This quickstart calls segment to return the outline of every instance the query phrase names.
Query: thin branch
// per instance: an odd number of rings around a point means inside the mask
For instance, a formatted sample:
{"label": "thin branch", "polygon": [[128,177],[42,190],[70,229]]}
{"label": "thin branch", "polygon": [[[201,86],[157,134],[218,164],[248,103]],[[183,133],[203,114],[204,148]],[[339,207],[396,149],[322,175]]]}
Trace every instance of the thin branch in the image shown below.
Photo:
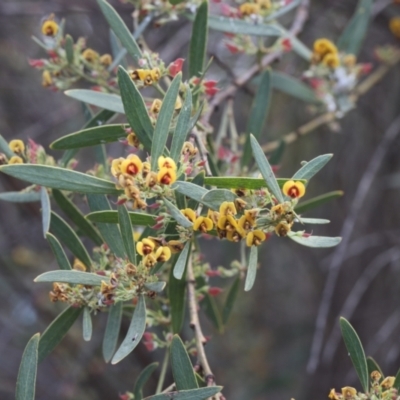
{"label": "thin branch", "polygon": [[333,254],[328,271],[328,275],[323,292],[321,301],[317,316],[315,330],[311,348],[310,356],[307,367],[308,373],[314,373],[319,364],[320,354],[322,347],[325,329],[334,291],[341,266],[346,256],[350,241],[359,213],[370,190],[370,188],[383,161],[393,142],[397,137],[400,131],[400,116],[397,116],[385,133],[379,145],[373,155],[368,166],[361,179],[358,186],[351,205],[350,210],[341,230],[342,241]]}

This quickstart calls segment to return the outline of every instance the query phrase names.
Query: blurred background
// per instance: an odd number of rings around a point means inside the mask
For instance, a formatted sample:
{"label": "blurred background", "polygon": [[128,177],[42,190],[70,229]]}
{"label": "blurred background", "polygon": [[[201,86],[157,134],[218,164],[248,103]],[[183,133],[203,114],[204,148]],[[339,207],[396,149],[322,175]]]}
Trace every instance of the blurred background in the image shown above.
{"label": "blurred background", "polygon": [[[344,190],[345,196],[310,212],[306,216],[331,219],[331,224],[314,227],[314,234],[345,237],[342,245],[335,249],[321,250],[302,247],[291,241],[274,237],[262,247],[261,264],[254,289],[247,293],[241,291],[230,321],[223,335],[219,335],[208,321],[204,321],[205,333],[213,338],[206,347],[213,371],[228,400],[326,399],[330,389],[348,386],[360,387],[340,336],[338,320],[340,315],[348,318],[358,332],[368,354],[376,359],[387,375],[395,375],[400,365],[400,214],[399,210],[400,166],[400,121],[393,123],[400,115],[400,70],[397,66],[390,71],[381,82],[360,99],[358,107],[333,126],[324,126],[286,147],[278,176],[291,176],[303,160],[309,160],[321,154],[334,153],[333,160],[312,180],[306,199],[333,190]],[[75,38],[87,37],[88,45],[102,53],[110,51],[107,25],[95,1],[61,0],[33,1],[1,0],[0,6],[0,133],[7,139],[32,139],[46,147],[58,137],[79,130],[84,121],[81,105],[61,93],[42,89],[40,72],[28,66],[28,59],[45,57],[44,52],[31,39],[31,35],[39,35],[41,19],[52,12],[66,20],[66,31]],[[23,350],[30,337],[38,331],[42,332],[62,309],[62,305],[49,303],[47,284],[32,284],[32,279],[42,272],[57,268],[48,244],[42,237],[40,207],[38,203],[17,204],[0,202],[0,400],[13,399],[17,373]],[[94,320],[95,333],[90,343],[83,342],[80,324],[76,324],[61,344],[38,368],[37,399],[83,400],[118,399],[118,394],[131,389],[140,370],[152,361],[160,359],[162,351],[148,352],[142,344],[126,359],[115,366],[105,365],[101,355],[101,343],[107,315],[98,315]],[[309,47],[319,37],[337,38],[354,10],[356,0],[312,0],[309,18],[300,37]],[[263,141],[273,140],[312,119],[306,104],[275,91]],[[158,52],[167,64],[179,57],[186,58],[191,23],[181,20],[160,28],[150,27],[145,35],[151,48]],[[395,15],[400,15],[400,5],[392,4],[375,14],[359,60],[378,64],[374,57],[374,47],[388,43],[400,46],[388,29],[388,20]],[[209,54],[216,54],[232,67],[237,77],[249,66],[247,56],[231,56],[222,43],[220,34],[212,33],[209,42]],[[213,267],[229,264],[232,247],[207,240],[206,257]],[[234,103],[239,131],[244,131],[250,103],[249,93],[242,89],[236,95]],[[288,54],[273,67],[299,77],[306,66],[298,57]],[[0,191],[14,191],[25,187],[23,182],[1,175]],[[226,85],[225,72],[214,63],[208,78],[220,80],[219,87]],[[130,4],[111,1],[130,27]],[[91,152],[80,154],[79,170],[92,166]],[[121,155],[121,144],[108,146],[109,156]],[[391,1],[375,0],[375,10]],[[210,122],[217,128],[220,109]],[[191,332],[185,328],[184,338],[191,339]],[[321,328],[316,331],[317,317]],[[155,375],[149,386],[155,385]],[[55,158],[60,155],[49,150]]]}

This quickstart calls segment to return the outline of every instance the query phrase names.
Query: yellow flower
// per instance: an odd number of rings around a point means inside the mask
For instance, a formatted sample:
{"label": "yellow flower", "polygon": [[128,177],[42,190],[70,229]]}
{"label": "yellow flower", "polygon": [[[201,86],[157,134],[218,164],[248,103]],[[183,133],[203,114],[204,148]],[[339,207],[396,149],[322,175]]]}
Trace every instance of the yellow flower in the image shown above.
{"label": "yellow flower", "polygon": [[24,162],[22,158],[18,156],[13,156],[9,159],[8,164],[23,164]]}
{"label": "yellow flower", "polygon": [[370,376],[372,380],[373,381],[378,382],[381,378],[382,376],[380,372],[375,370],[376,371],[371,372]]}
{"label": "yellow flower", "polygon": [[348,400],[355,398],[353,397],[357,395],[357,391],[355,388],[351,387],[344,387],[340,390],[342,391],[342,395],[344,398],[345,399],[350,399]]}
{"label": "yellow flower", "polygon": [[164,262],[169,260],[171,256],[171,250],[169,247],[165,246],[160,246],[155,253],[155,257],[158,263],[159,262]]}
{"label": "yellow flower", "polygon": [[150,163],[146,161],[145,163],[144,161],[142,168],[143,166],[142,173],[143,177],[146,177],[149,172],[151,171],[151,167]]}
{"label": "yellow flower", "polygon": [[151,171],[141,174],[146,177],[146,182],[145,182],[147,187],[152,188],[155,184],[156,186],[157,180],[157,175],[155,172]]}
{"label": "yellow flower", "polygon": [[217,227],[221,230],[233,231],[236,230],[240,229],[238,226],[237,222],[233,216],[231,215],[226,215],[228,216],[221,215],[218,220]]}
{"label": "yellow flower", "polygon": [[163,168],[171,169],[175,171],[177,168],[175,163],[173,159],[169,157],[160,156],[158,159],[158,166],[160,170]]}
{"label": "yellow flower", "polygon": [[202,216],[199,216],[194,222],[193,226],[193,230],[195,231],[199,230],[204,233],[213,229],[213,222],[210,218]]}
{"label": "yellow flower", "polygon": [[148,254],[152,253],[156,246],[155,242],[147,238],[144,238],[136,244],[136,249],[138,253],[142,256],[148,255]]}
{"label": "yellow flower", "polygon": [[389,26],[390,30],[395,37],[400,38],[400,17],[393,17],[395,18],[391,18],[389,22]]}
{"label": "yellow flower", "polygon": [[159,68],[155,68],[150,71],[150,75],[153,81],[157,82],[160,78],[161,77],[161,73]]}
{"label": "yellow flower", "polygon": [[219,216],[219,212],[209,209],[207,215],[207,217],[211,219],[214,224],[217,225],[218,223]]}
{"label": "yellow flower", "polygon": [[155,114],[158,114],[161,108],[162,102],[160,99],[154,99],[154,100],[151,106],[150,111]]}
{"label": "yellow flower", "polygon": [[355,66],[357,61],[357,60],[356,56],[352,54],[349,54],[344,57],[343,62],[344,65],[350,68]]}
{"label": "yellow flower", "polygon": [[339,398],[335,390],[336,389],[331,389],[331,390],[328,397],[331,400],[339,400]]}
{"label": "yellow flower", "polygon": [[196,155],[198,151],[196,147],[190,142],[185,142],[182,149],[182,155],[187,155],[192,156],[192,157]]}
{"label": "yellow flower", "polygon": [[52,85],[53,81],[50,71],[46,70],[44,70],[42,74],[42,86],[44,87],[48,87]]}
{"label": "yellow flower", "polygon": [[248,247],[255,246],[259,246],[264,240],[265,242],[266,237],[265,233],[260,230],[256,230],[248,233],[246,237],[246,244]]}
{"label": "yellow flower", "polygon": [[81,261],[77,258],[75,258],[73,264],[73,269],[79,271],[86,271],[86,267],[82,261]]}
{"label": "yellow flower", "polygon": [[318,54],[321,58],[330,53],[338,53],[338,50],[334,43],[329,40],[325,38],[322,38],[315,41],[313,47],[314,53]]}
{"label": "yellow flower", "polygon": [[182,107],[182,102],[180,97],[179,94],[176,100],[174,109],[176,110],[180,110]]}
{"label": "yellow flower", "polygon": [[389,376],[382,381],[381,385],[384,389],[388,389],[392,387],[395,381],[395,377]]}
{"label": "yellow flower", "polygon": [[297,181],[289,180],[283,185],[282,191],[284,195],[292,198],[300,198],[304,196],[305,192],[305,186],[301,181]]}
{"label": "yellow flower", "polygon": [[120,172],[121,174],[121,164],[125,159],[121,157],[120,158],[112,160],[111,167],[111,173],[115,178]]}
{"label": "yellow flower", "polygon": [[322,60],[322,64],[323,64],[333,69],[337,68],[340,64],[340,60],[338,54],[336,53],[330,53],[326,55],[325,55],[323,59]]}
{"label": "yellow flower", "polygon": [[235,215],[237,214],[237,211],[234,203],[232,202],[224,202],[220,205],[220,209],[219,211],[222,216]]}
{"label": "yellow flower", "polygon": [[189,221],[194,222],[196,218],[196,214],[195,211],[189,208],[185,208],[187,209],[180,210],[181,212]]}
{"label": "yellow flower", "polygon": [[184,243],[181,242],[177,240],[170,240],[167,244],[172,253],[178,253],[182,251],[184,247]]}
{"label": "yellow flower", "polygon": [[256,3],[259,4],[259,5],[262,10],[266,10],[271,8],[271,0],[256,0]]}
{"label": "yellow flower", "polygon": [[15,153],[20,154],[24,153],[25,149],[24,141],[16,139],[15,140],[11,140],[9,143],[9,147],[11,151]]}
{"label": "yellow flower", "polygon": [[289,224],[286,222],[280,222],[275,228],[275,232],[277,235],[282,237],[286,236],[291,229],[291,224]]}
{"label": "yellow flower", "polygon": [[240,13],[244,16],[248,16],[254,14],[258,14],[260,10],[260,6],[257,4],[246,2],[239,6]]}
{"label": "yellow flower", "polygon": [[152,253],[148,254],[143,258],[143,263],[147,268],[151,268],[155,265],[157,261],[155,255]]}
{"label": "yellow flower", "polygon": [[112,63],[112,56],[109,54],[103,54],[100,58],[100,64],[106,67],[110,66]]}
{"label": "yellow flower", "polygon": [[89,49],[84,50],[82,54],[82,56],[88,63],[92,63],[96,62],[99,58],[99,54],[95,51],[93,49],[87,48]]}
{"label": "yellow flower", "polygon": [[41,30],[43,35],[47,36],[52,37],[56,36],[59,30],[59,27],[57,23],[53,20],[54,16],[52,14],[48,19],[43,22]]}
{"label": "yellow flower", "polygon": [[175,182],[176,180],[176,174],[174,170],[169,168],[164,167],[158,172],[157,177],[157,181],[162,184],[167,185],[169,185]]}
{"label": "yellow flower", "polygon": [[127,137],[128,144],[131,146],[138,148],[140,144],[140,142],[138,138],[134,132],[130,132]]}
{"label": "yellow flower", "polygon": [[121,163],[121,172],[124,173],[134,176],[138,174],[142,169],[143,164],[139,157],[136,155],[131,155]]}
{"label": "yellow flower", "polygon": [[238,242],[244,237],[245,233],[243,230],[240,229],[236,230],[226,231],[226,236],[227,240],[234,242]]}

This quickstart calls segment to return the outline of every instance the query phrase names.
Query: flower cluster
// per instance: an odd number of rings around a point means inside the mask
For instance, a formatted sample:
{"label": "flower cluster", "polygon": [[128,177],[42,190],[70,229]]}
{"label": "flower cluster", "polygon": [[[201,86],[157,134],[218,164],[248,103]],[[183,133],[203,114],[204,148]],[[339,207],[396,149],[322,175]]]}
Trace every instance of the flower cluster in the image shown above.
{"label": "flower cluster", "polygon": [[137,69],[129,71],[130,76],[132,80],[136,81],[140,81],[144,86],[148,86],[158,82],[161,76],[161,73],[159,68],[154,68],[152,69]]}
{"label": "flower cluster", "polygon": [[149,237],[144,239],[136,244],[136,250],[143,258],[142,262],[147,268],[151,268],[158,262],[164,262],[169,260],[171,256],[171,250],[168,246],[164,245],[161,239]]}

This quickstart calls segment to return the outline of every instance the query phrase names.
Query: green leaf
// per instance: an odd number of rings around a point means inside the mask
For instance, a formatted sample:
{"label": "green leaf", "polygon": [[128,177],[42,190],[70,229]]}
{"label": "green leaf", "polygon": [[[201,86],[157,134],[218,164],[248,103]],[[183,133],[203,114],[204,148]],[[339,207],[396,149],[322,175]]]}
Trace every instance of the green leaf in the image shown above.
{"label": "green leaf", "polygon": [[[171,324],[173,333],[179,333],[182,328],[185,314],[186,298],[186,289],[185,272],[182,279],[176,279],[173,274],[174,267],[174,263],[173,261],[170,270],[169,278],[168,283],[168,295],[170,306]],[[174,259],[176,259],[178,255],[174,255]]]}
{"label": "green leaf", "polygon": [[246,132],[248,135],[244,148],[241,163],[242,167],[248,166],[251,160],[251,153],[250,134],[253,134],[254,138],[260,139],[268,114],[271,95],[271,75],[269,70],[265,70],[261,76],[261,78],[252,106],[247,125]]}
{"label": "green leaf", "polygon": [[187,390],[176,392],[170,392],[147,397],[143,400],[205,400],[211,397],[222,390],[222,386],[211,386],[213,387],[208,387],[196,389]]}
{"label": "green leaf", "polygon": [[[195,176],[191,182],[192,185],[196,185],[200,187],[203,187],[205,178],[205,174],[203,170],[202,172],[201,172]],[[197,209],[199,203],[200,202],[193,199],[190,199],[188,202],[188,208],[195,209]],[[205,191],[204,195],[206,193]],[[199,197],[202,198],[202,197],[203,196]]]}
{"label": "green leaf", "polygon": [[225,189],[213,189],[206,193],[202,198],[202,203],[207,204],[213,209],[219,209],[221,203],[226,202],[233,202],[237,199],[237,195],[230,191]]}
{"label": "green leaf", "polygon": [[[103,125],[113,118],[115,116],[115,112],[113,112],[105,109],[100,111],[95,115],[89,119],[82,129],[84,130],[87,129],[100,126],[101,125]],[[86,107],[88,106],[85,103]]]}
{"label": "green leaf", "polygon": [[240,281],[240,277],[238,276],[232,284],[227,296],[224,306],[222,314],[222,320],[225,325],[227,323],[230,316],[236,300],[237,296],[239,292]]}
{"label": "green leaf", "polygon": [[135,85],[127,72],[120,66],[118,70],[118,81],[121,93],[122,100],[128,122],[134,132],[145,149],[150,152],[152,145],[151,139],[153,136],[154,129],[142,96]]}
{"label": "green leaf", "polygon": [[301,214],[312,209],[317,207],[323,204],[339,197],[343,196],[344,192],[342,191],[332,191],[305,201],[300,204],[298,204],[295,208],[296,213]]}
{"label": "green leaf", "polygon": [[15,164],[13,165],[5,165],[0,167],[0,172],[31,183],[57,189],[85,193],[94,193],[115,194],[119,193],[113,182],[102,179],[86,174],[79,172],[57,167],[43,165],[23,164]]}
{"label": "green leaf", "polygon": [[180,280],[183,277],[185,270],[191,246],[191,242],[192,241],[188,240],[185,245],[183,249],[180,253],[176,262],[173,269],[173,274],[175,278]]}
{"label": "green leaf", "polygon": [[255,24],[252,22],[236,19],[219,16],[210,15],[208,19],[208,27],[215,30],[240,35],[268,36],[281,36],[282,32],[280,28],[275,25],[271,24]]}
{"label": "green leaf", "polygon": [[127,68],[128,67],[126,58],[127,50],[122,47],[120,42],[111,28],[109,31],[109,38],[113,60],[111,65],[108,67],[108,71],[112,71],[116,66],[121,65],[125,68]]}
{"label": "green leaf", "polygon": [[287,74],[281,72],[275,71],[271,71],[271,80],[272,88],[285,93],[289,95],[298,99],[306,102],[316,104],[321,102],[316,96],[313,90],[308,86],[299,80]]}
{"label": "green leaf", "polygon": [[40,201],[41,199],[41,193],[38,191],[25,191],[27,192],[21,191],[23,192],[8,192],[0,193],[0,200],[19,203],[32,202]]}
{"label": "green leaf", "polygon": [[208,31],[207,25],[208,13],[208,2],[204,0],[198,8],[196,15],[194,20],[190,42],[189,53],[189,77],[200,76],[203,71],[206,54]]}
{"label": "green leaf", "polygon": [[51,211],[51,216],[50,229],[60,241],[64,243],[77,258],[82,262],[90,269],[92,264],[90,257],[86,249],[81,241],[72,228],[59,216],[55,213]]}
{"label": "green leaf", "polygon": [[287,13],[298,6],[299,5],[301,0],[292,0],[286,5],[280,8],[275,12],[271,14],[264,19],[267,21],[272,21]]}
{"label": "green leaf", "polygon": [[41,336],[39,344],[38,355],[39,363],[45,359],[61,341],[77,319],[82,312],[82,308],[78,308],[70,306],[57,316],[47,328]]}
{"label": "green leaf", "polygon": [[219,311],[214,297],[207,293],[205,293],[204,297],[200,304],[202,309],[219,333],[222,333],[224,328],[223,326],[222,319],[221,315]]}
{"label": "green leaf", "polygon": [[340,237],[334,237],[314,236],[312,235],[307,237],[299,236],[294,233],[288,235],[289,238],[297,243],[307,247],[320,248],[328,248],[337,246],[341,242],[342,238]]}
{"label": "green leaf", "polygon": [[84,307],[83,314],[83,322],[82,326],[83,332],[83,339],[86,341],[90,341],[92,336],[92,322],[90,314],[90,310],[88,307]]}
{"label": "green leaf", "polygon": [[[396,375],[394,384],[393,385],[393,389],[396,389],[398,392],[400,389],[400,369],[399,369]],[[383,377],[383,374],[382,375]]]}
{"label": "green leaf", "polygon": [[65,46],[66,58],[69,65],[73,64],[74,60],[74,51],[73,47],[74,45],[73,38],[70,36],[72,35],[67,34],[65,37]]}
{"label": "green leaf", "polygon": [[126,49],[128,53],[135,61],[137,63],[142,56],[142,53],[138,45],[127,27],[114,8],[110,4],[103,0],[97,0],[98,4],[102,11],[111,28],[120,41],[122,45]]}
{"label": "green leaf", "polygon": [[163,291],[166,285],[166,282],[160,281],[156,281],[158,282],[149,282],[144,284],[144,287],[149,290],[158,293]]}
{"label": "green leaf", "polygon": [[250,137],[253,154],[260,171],[267,185],[267,186],[281,204],[284,201],[283,196],[278,183],[271,167],[261,147],[258,143],[255,137],[252,134]]}
{"label": "green leaf", "polygon": [[30,339],[24,351],[18,374],[16,389],[16,400],[34,400],[35,396],[36,377],[37,373],[38,355],[38,347],[41,334],[37,333]]}
{"label": "green leaf", "polygon": [[129,327],[125,338],[121,344],[117,351],[113,357],[111,363],[116,364],[130,354],[139,343],[144,333],[146,325],[146,307],[144,297],[143,295],[139,295],[137,304]]}
{"label": "green leaf", "polygon": [[127,211],[126,207],[123,203],[122,205],[118,206],[118,216],[121,234],[126,253],[130,262],[136,265],[136,254],[135,245],[132,226],[128,211]]}
{"label": "green leaf", "polygon": [[[100,223],[112,223],[117,224],[119,223],[118,216],[118,212],[113,210],[111,211],[103,211],[93,212],[87,215],[86,214],[86,218],[93,222]],[[156,223],[155,216],[149,214],[133,212],[128,212],[132,224],[139,226],[151,226]]]}
{"label": "green leaf", "polygon": [[161,106],[154,131],[154,137],[158,139],[152,141],[151,152],[151,167],[152,171],[156,171],[157,169],[158,158],[163,154],[167,140],[170,126],[175,109],[176,102],[181,82],[182,74],[178,73],[174,78],[168,89]]}
{"label": "green leaf", "polygon": [[183,215],[179,209],[178,209],[170,202],[165,198],[163,198],[163,201],[168,210],[173,218],[178,222],[178,224],[186,228],[191,228],[193,225],[193,223]]}
{"label": "green leaf", "polygon": [[124,109],[122,101],[120,96],[113,94],[105,93],[92,90],[84,89],[72,89],[64,92],[64,94],[74,99],[108,110],[112,111],[116,113],[125,114]]}
{"label": "green leaf", "polygon": [[170,352],[172,371],[177,390],[186,390],[198,388],[197,382],[191,361],[184,345],[182,341],[179,336],[175,334],[172,340],[170,348]]}
{"label": "green leaf", "polygon": [[361,384],[366,394],[369,390],[369,378],[366,357],[360,340],[356,332],[349,322],[345,318],[341,317],[340,320],[340,326],[342,333],[343,338],[348,352],[361,383]]}
{"label": "green leaf", "polygon": [[59,266],[61,270],[71,270],[71,266],[67,257],[61,245],[55,236],[50,233],[46,233],[46,238],[48,241]]}
{"label": "green leaf", "polygon": [[133,393],[134,395],[134,399],[139,400],[143,398],[143,392],[142,394],[143,386],[146,384],[150,377],[153,373],[158,367],[159,363],[157,362],[153,362],[143,369],[140,374],[136,380],[134,387]]}
{"label": "green leaf", "polygon": [[[118,257],[125,258],[126,256],[124,247],[120,231],[118,226],[114,224],[98,223],[98,228],[102,236],[112,252]],[[107,211],[112,209],[106,197],[102,195],[87,195],[89,206],[92,212],[107,210]],[[133,242],[133,236],[132,239]]]}
{"label": "green leaf", "polygon": [[41,203],[42,221],[43,233],[45,239],[46,237],[47,232],[48,233],[50,225],[51,215],[51,205],[49,196],[46,188],[42,186],[40,190],[41,198]]}
{"label": "green leaf", "polygon": [[377,363],[372,357],[368,356],[367,359],[368,375],[371,376],[371,373],[375,371],[378,371],[381,375],[383,379],[384,377],[384,375],[380,367]]}
{"label": "green leaf", "polygon": [[[280,140],[279,146],[270,154],[269,161],[271,165],[276,165],[280,164],[281,161],[284,154],[284,151],[286,147],[286,144],[284,140]],[[280,184],[280,179],[277,179],[279,184]]]}
{"label": "green leaf", "polygon": [[257,246],[251,246],[246,278],[245,282],[245,286],[244,290],[247,291],[251,290],[254,284],[256,276],[258,263],[258,250]]}
{"label": "green leaf", "polygon": [[169,1],[172,5],[176,5],[181,3],[185,0],[169,0]]}
{"label": "green leaf", "polygon": [[96,245],[100,246],[103,242],[102,238],[92,223],[88,221],[79,209],[59,190],[53,189],[52,193],[55,200],[61,209],[77,226],[81,232],[92,240]]}
{"label": "green leaf", "polygon": [[105,362],[108,363],[111,359],[115,352],[118,340],[120,330],[122,315],[123,306],[123,302],[117,302],[110,307],[108,316],[107,323],[102,345],[102,351]]}
{"label": "green leaf", "polygon": [[53,142],[50,146],[52,149],[59,150],[73,149],[87,147],[107,143],[115,142],[122,139],[126,139],[127,135],[125,131],[125,126],[121,124],[116,124],[112,125],[105,125],[82,130],[62,137]]}
{"label": "green leaf", "polygon": [[189,130],[190,124],[190,120],[192,109],[192,94],[188,85],[189,84],[185,84],[185,90],[186,96],[181,110],[178,117],[175,130],[172,139],[170,150],[170,156],[176,163],[179,162],[183,145],[187,137]]}
{"label": "green leaf", "polygon": [[8,143],[1,134],[0,137],[0,152],[4,153],[7,157],[8,158],[10,158],[15,155],[15,153],[11,151],[11,150]]}
{"label": "green leaf", "polygon": [[325,166],[333,156],[333,154],[325,154],[327,155],[322,155],[315,158],[308,162],[304,165],[294,174],[292,179],[296,180],[298,179],[302,179],[309,180]]}
{"label": "green leaf", "polygon": [[[239,177],[218,177],[210,176],[204,178],[204,184],[207,185],[215,186],[219,188],[234,189],[251,189],[258,190],[267,187],[265,180],[261,178]],[[291,179],[285,178],[277,178],[278,185],[281,189],[285,183]],[[300,179],[305,185],[306,180]],[[195,181],[193,179],[192,183]]]}
{"label": "green leaf", "polygon": [[373,0],[359,0],[357,6],[356,10],[353,16],[342,33],[337,43],[340,50],[344,52],[344,53],[358,55],[362,46],[364,39],[366,35],[370,19],[372,8]]}
{"label": "green leaf", "polygon": [[93,286],[100,286],[102,281],[108,279],[103,276],[91,273],[74,270],[55,270],[46,272],[38,276],[34,280],[34,282],[61,282],[73,284],[77,284]]}
{"label": "green leaf", "polygon": [[326,219],[312,218],[301,218],[301,222],[305,224],[326,224],[330,223],[330,221]]}
{"label": "green leaf", "polygon": [[174,190],[185,195],[186,196],[197,201],[198,202],[202,202],[202,199],[204,195],[208,192],[208,190],[201,186],[188,182],[187,182],[180,181],[175,183],[172,187]]}

